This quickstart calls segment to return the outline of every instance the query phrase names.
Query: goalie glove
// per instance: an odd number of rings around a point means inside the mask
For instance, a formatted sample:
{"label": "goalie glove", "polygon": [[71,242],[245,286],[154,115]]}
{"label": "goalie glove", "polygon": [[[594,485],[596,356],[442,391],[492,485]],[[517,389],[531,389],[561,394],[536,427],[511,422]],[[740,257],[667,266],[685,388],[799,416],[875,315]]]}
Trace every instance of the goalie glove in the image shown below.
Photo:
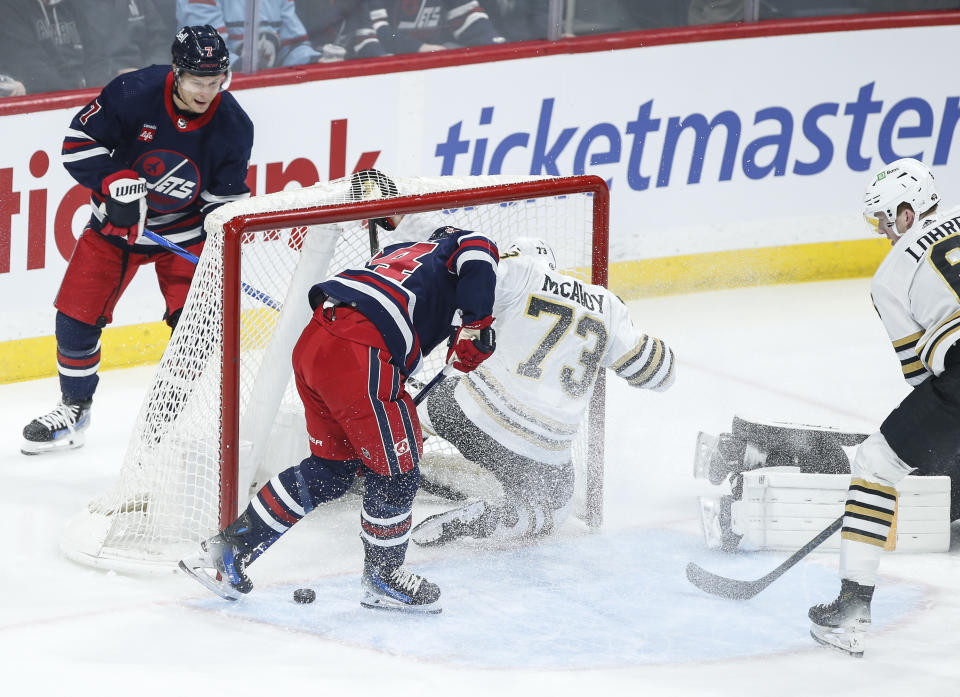
{"label": "goalie glove", "polygon": [[476,368],[493,353],[496,347],[495,336],[495,331],[491,325],[494,319],[491,315],[483,319],[456,327],[452,333],[448,344],[447,363],[453,362],[454,368],[465,373],[470,372]]}
{"label": "goalie glove", "polygon": [[101,188],[106,200],[100,207],[106,217],[101,233],[105,235],[126,237],[128,244],[134,244],[139,235],[146,217],[147,207],[146,197],[147,193],[146,180],[133,170],[120,170],[104,179]]}

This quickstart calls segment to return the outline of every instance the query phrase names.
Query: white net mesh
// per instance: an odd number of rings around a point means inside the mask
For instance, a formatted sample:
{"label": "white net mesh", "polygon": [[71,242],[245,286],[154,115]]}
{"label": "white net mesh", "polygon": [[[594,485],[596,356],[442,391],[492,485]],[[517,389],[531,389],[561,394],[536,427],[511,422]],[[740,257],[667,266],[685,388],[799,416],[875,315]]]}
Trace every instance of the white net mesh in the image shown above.
{"label": "white net mesh", "polygon": [[[221,529],[223,481],[233,482],[237,505],[244,506],[253,486],[309,455],[302,406],[293,386],[290,356],[295,343],[311,314],[306,293],[312,285],[343,269],[363,264],[372,255],[369,227],[354,208],[349,177],[303,189],[256,197],[221,207],[206,220],[208,237],[182,315],[142,405],[117,484],[72,520],[61,546],[68,557],[90,564],[134,571],[174,568],[177,560],[194,551],[198,542]],[[563,180],[498,176],[395,179],[398,197],[418,197],[416,205],[431,209],[407,215],[395,232],[378,229],[377,246],[426,237],[438,227],[449,225],[484,232],[502,247],[516,236],[540,236],[553,246],[561,270],[591,281],[594,244],[606,245],[605,230],[594,240],[593,196],[590,192],[555,194],[550,185]],[[285,212],[284,228],[241,232],[239,273],[243,284],[237,313],[224,310],[225,225],[238,217]],[[473,203],[476,193],[503,186],[503,198],[514,196],[512,187],[525,182],[539,182],[537,195],[493,203]],[[578,472],[578,499],[581,510],[587,506],[586,430],[583,426],[574,457]],[[239,360],[239,387],[236,400],[224,386],[224,362]],[[430,355],[417,378],[427,381],[442,367],[443,350]],[[457,191],[458,207],[444,208],[430,202],[432,194]],[[319,209],[340,205],[334,222],[308,226]],[[426,446],[433,462],[451,447],[433,437]],[[222,452],[237,452],[238,471],[221,472]],[[223,355],[228,336],[240,325],[238,355]],[[239,420],[239,442],[233,442],[223,422],[224,413]],[[364,198],[381,198],[376,190],[365,192]]]}

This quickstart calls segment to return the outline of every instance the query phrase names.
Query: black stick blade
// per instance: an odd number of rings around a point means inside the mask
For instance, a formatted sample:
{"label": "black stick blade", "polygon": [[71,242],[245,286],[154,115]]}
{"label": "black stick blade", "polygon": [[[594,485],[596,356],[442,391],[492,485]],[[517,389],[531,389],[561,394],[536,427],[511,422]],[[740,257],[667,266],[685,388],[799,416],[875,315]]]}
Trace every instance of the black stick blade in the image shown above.
{"label": "black stick blade", "polygon": [[700,590],[713,595],[730,599],[745,600],[752,598],[768,585],[760,581],[743,581],[716,575],[691,562],[686,566],[686,575],[689,581]]}
{"label": "black stick blade", "polygon": [[842,515],[768,574],[754,581],[742,581],[716,575],[691,562],[686,568],[686,574],[689,581],[698,588],[710,594],[732,599],[744,600],[752,598],[767,587],[842,527],[843,517]]}

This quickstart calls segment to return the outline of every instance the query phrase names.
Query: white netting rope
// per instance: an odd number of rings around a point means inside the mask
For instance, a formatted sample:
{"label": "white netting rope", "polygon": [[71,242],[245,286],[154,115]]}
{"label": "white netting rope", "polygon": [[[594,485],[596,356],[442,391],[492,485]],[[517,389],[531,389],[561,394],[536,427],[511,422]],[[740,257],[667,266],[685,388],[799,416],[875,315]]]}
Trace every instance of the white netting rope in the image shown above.
{"label": "white netting rope", "polygon": [[[222,316],[224,224],[239,215],[302,210],[351,202],[349,178],[301,189],[256,197],[224,205],[206,220],[208,238],[177,328],[161,360],[153,384],[144,399],[116,485],[73,520],[61,545],[68,556],[82,562],[130,570],[168,567],[219,528],[222,373],[222,336],[231,319]],[[242,233],[241,276],[244,283],[282,306],[280,311],[247,293],[241,294],[239,415],[241,468],[238,503],[244,506],[253,485],[308,455],[302,406],[293,387],[290,350],[311,315],[305,294],[311,285],[340,270],[364,263],[371,253],[366,222],[346,219],[338,223]],[[398,241],[426,238],[437,227],[448,225],[481,231],[502,246],[520,235],[543,237],[554,247],[560,268],[590,281],[592,254],[592,195],[572,194],[431,211],[407,216],[395,232],[380,231],[379,247]],[[399,197],[538,181],[538,177],[487,177],[396,178]],[[440,368],[440,350],[426,362],[420,376],[430,377]],[[581,481],[586,439],[580,437],[575,455]],[[450,450],[435,437],[428,444],[428,452]],[[578,486],[578,498],[583,502],[582,486]]]}

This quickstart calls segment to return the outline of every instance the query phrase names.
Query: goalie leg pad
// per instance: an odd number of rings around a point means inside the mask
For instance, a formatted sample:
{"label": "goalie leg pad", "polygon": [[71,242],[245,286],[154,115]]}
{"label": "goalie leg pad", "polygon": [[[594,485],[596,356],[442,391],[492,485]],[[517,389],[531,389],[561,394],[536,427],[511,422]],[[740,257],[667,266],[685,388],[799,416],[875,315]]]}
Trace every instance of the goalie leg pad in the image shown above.
{"label": "goalie leg pad", "polygon": [[866,438],[865,434],[848,433],[825,427],[772,422],[761,423],[734,416],[732,431],[734,438],[748,443],[764,454],[763,462],[755,466],[797,466],[802,472],[835,473],[845,473],[850,471],[850,462],[843,448],[857,445]]}
{"label": "goalie leg pad", "polygon": [[780,443],[787,441],[794,443],[800,448],[814,446],[818,446],[823,443],[830,442],[846,447],[852,447],[864,441],[868,434],[850,432],[826,426],[813,425],[784,422],[753,420],[734,415],[731,431],[734,435],[745,440],[753,441],[763,446]]}
{"label": "goalie leg pad", "polygon": [[[844,524],[847,528],[860,529],[875,536],[877,555],[887,540],[896,540],[900,552],[943,552],[950,548],[950,481],[948,477],[909,476],[900,480],[896,489],[875,479],[859,478],[858,488],[852,489],[849,475],[801,473],[795,468],[762,468],[742,474],[742,496],[733,496],[731,530],[744,535],[740,546],[747,549],[796,550],[835,519],[847,515],[848,503],[854,508]],[[839,549],[841,534],[832,537],[823,544],[824,549]],[[896,528],[891,527],[896,500]],[[869,578],[861,577],[860,583],[869,583]],[[860,508],[870,512],[865,515]]]}

